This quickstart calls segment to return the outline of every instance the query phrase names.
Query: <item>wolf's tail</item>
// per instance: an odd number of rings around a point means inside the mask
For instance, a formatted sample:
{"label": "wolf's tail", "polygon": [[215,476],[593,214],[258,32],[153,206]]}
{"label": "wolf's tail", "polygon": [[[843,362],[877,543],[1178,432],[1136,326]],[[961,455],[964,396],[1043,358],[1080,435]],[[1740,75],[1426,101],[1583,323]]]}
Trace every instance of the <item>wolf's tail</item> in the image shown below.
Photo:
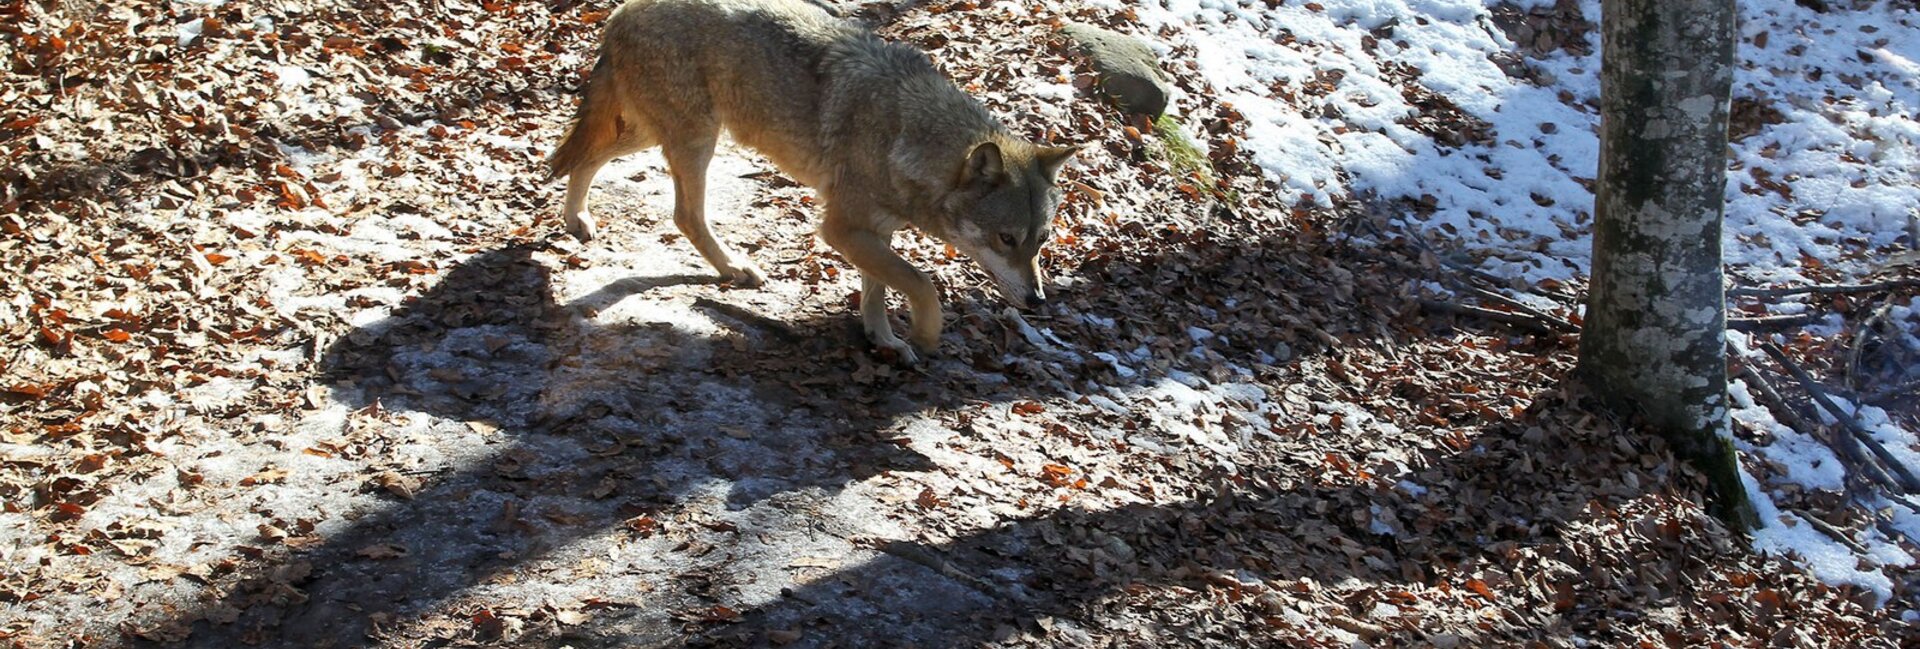
{"label": "wolf's tail", "polygon": [[602,54],[589,76],[578,110],[559,146],[547,158],[548,180],[566,176],[583,164],[590,162],[592,157],[614,145],[622,131],[621,112],[614,80],[606,57]]}

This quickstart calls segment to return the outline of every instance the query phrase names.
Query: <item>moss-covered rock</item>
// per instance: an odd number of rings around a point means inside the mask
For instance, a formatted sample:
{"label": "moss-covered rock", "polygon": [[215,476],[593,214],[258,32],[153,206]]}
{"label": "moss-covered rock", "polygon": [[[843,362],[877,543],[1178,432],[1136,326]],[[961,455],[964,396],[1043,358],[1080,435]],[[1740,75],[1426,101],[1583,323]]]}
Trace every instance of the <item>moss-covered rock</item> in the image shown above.
{"label": "moss-covered rock", "polygon": [[1122,111],[1159,117],[1166,111],[1172,92],[1172,86],[1158,65],[1156,53],[1144,42],[1130,35],[1082,23],[1068,23],[1061,28],[1062,33],[1074,44],[1076,50],[1088,58],[1099,75],[1100,88]]}

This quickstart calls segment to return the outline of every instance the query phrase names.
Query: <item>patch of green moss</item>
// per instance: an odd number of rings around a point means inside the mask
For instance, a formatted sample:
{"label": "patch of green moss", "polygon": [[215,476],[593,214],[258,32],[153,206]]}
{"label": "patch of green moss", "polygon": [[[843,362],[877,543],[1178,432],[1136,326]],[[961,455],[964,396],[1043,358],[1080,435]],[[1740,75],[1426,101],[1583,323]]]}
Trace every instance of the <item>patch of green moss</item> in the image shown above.
{"label": "patch of green moss", "polygon": [[1170,112],[1162,115],[1152,123],[1158,140],[1162,143],[1161,150],[1173,171],[1183,179],[1197,173],[1204,186],[1209,188],[1214,184],[1215,179],[1210,161],[1206,155],[1186,132],[1181,124]]}

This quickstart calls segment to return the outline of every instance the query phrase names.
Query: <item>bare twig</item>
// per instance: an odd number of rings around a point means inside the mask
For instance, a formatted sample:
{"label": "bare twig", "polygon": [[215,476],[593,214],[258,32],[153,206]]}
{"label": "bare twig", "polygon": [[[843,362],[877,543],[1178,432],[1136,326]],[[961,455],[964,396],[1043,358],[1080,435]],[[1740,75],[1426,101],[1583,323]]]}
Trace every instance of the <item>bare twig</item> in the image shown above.
{"label": "bare twig", "polygon": [[[1571,333],[1580,331],[1580,327],[1567,320],[1548,314],[1500,293],[1476,286],[1444,271],[1439,273],[1440,279],[1460,291],[1507,307],[1511,311],[1501,311],[1434,300],[1422,300],[1423,308],[1449,313],[1473,315],[1525,328],[1530,332],[1542,335],[1549,335],[1562,332]],[[1392,257],[1383,257],[1391,263],[1412,270],[1427,270],[1412,262]]]}
{"label": "bare twig", "polygon": [[[1771,384],[1751,363],[1735,355],[1740,377],[1746,381],[1756,401],[1769,410],[1778,421],[1835,449],[1836,458],[1846,470],[1844,480],[1846,497],[1856,502],[1864,502],[1875,484],[1892,485],[1895,480],[1876,464],[1858,444],[1848,444],[1854,440],[1843,435],[1845,442],[1835,442],[1827,427],[1808,421],[1799,409],[1788,403]],[[1818,530],[1860,553],[1866,552],[1839,530],[1833,529],[1807,512],[1800,515]],[[1879,530],[1889,538],[1906,537],[1911,541],[1920,541],[1894,526],[1883,516],[1863,505]],[[1888,501],[1920,514],[1920,504],[1899,493],[1882,493]]]}
{"label": "bare twig", "polygon": [[[1364,216],[1357,216],[1355,220],[1370,233],[1384,242],[1399,239],[1403,239],[1447,269],[1503,288],[1513,288],[1558,301],[1577,301],[1577,296],[1547,290],[1534,286],[1522,283],[1516,286],[1513,281],[1464,264],[1452,261],[1438,251],[1423,237],[1411,232],[1403,232],[1397,237],[1389,235],[1373,224],[1371,219]],[[1384,211],[1378,206],[1372,206],[1374,211]],[[1450,281],[1455,278],[1447,277]]]}
{"label": "bare twig", "polygon": [[[1743,358],[1735,356],[1740,375],[1748,384],[1756,401],[1768,409],[1778,421],[1835,449],[1835,456],[1846,470],[1844,480],[1846,497],[1855,502],[1864,503],[1874,484],[1893,486],[1896,480],[1869,457],[1864,449],[1848,435],[1840,435],[1840,441],[1835,440],[1827,427],[1808,421],[1799,409],[1788,403],[1762,374]],[[1865,550],[1839,530],[1835,529],[1808,513],[1802,512],[1800,516],[1817,530],[1863,555]],[[1886,517],[1863,505],[1876,528],[1889,538],[1904,537],[1916,542],[1920,540],[1891,524]],[[1890,502],[1920,514],[1920,504],[1903,494],[1888,491],[1880,494]]]}
{"label": "bare twig", "polygon": [[1861,284],[1833,284],[1767,288],[1753,287],[1736,287],[1728,290],[1727,295],[1731,297],[1746,297],[1769,298],[1809,294],[1832,295],[1870,293],[1910,287],[1920,287],[1920,279],[1895,279],[1885,281]]}
{"label": "bare twig", "polygon": [[1335,615],[1330,619],[1331,624],[1341,629],[1359,636],[1364,640],[1371,641],[1388,634],[1387,630],[1383,627],[1343,615]]}
{"label": "bare twig", "polygon": [[1762,345],[1762,349],[1793,376],[1812,396],[1815,402],[1839,420],[1850,437],[1869,450],[1897,480],[1892,486],[1907,494],[1920,489],[1920,482],[1911,469],[1892,456],[1890,452],[1870,434],[1852,413],[1839,407],[1808,373],[1791,360],[1777,345],[1767,343]]}
{"label": "bare twig", "polygon": [[1728,317],[1727,322],[1727,328],[1739,331],[1749,331],[1775,329],[1802,326],[1818,321],[1824,314],[1814,311],[1796,314],[1750,317]]}
{"label": "bare twig", "polygon": [[1527,332],[1542,335],[1551,335],[1556,332],[1553,326],[1532,315],[1522,313],[1501,311],[1480,307],[1436,300],[1422,300],[1420,304],[1422,308],[1432,311],[1480,318],[1509,325]]}
{"label": "bare twig", "polygon": [[1735,355],[1740,369],[1740,377],[1746,381],[1755,400],[1770,411],[1776,420],[1818,441],[1834,450],[1836,458],[1846,470],[1846,490],[1849,496],[1857,499],[1870,491],[1872,485],[1894,485],[1894,479],[1849,435],[1834,436],[1829,428],[1808,419],[1807,415],[1784,399],[1767,378],[1758,372],[1751,363]]}
{"label": "bare twig", "polygon": [[1497,292],[1475,286],[1467,285],[1465,289],[1477,296],[1500,303],[1517,312],[1531,316],[1545,323],[1557,331],[1571,333],[1579,332],[1582,327],[1569,321],[1538,310],[1519,301]]}
{"label": "bare twig", "polygon": [[1846,532],[1809,513],[1802,513],[1799,517],[1815,529],[1832,539],[1846,546],[1856,553],[1863,555],[1869,553],[1865,547],[1852,539]]}
{"label": "bare twig", "polygon": [[1387,355],[1391,362],[1398,364],[1402,359],[1395,348],[1397,342],[1383,321],[1375,321],[1374,325],[1376,330],[1380,336],[1379,340],[1384,343],[1380,346],[1381,351]]}
{"label": "bare twig", "polygon": [[1920,392],[1920,380],[1913,380],[1900,383],[1891,387],[1879,389],[1863,398],[1864,401],[1878,401],[1894,395],[1909,395],[1916,392]]}
{"label": "bare twig", "polygon": [[1872,517],[1874,526],[1888,539],[1906,538],[1909,542],[1920,546],[1920,539],[1901,528],[1892,524],[1891,518],[1874,511]]}
{"label": "bare twig", "polygon": [[993,598],[1023,602],[1028,599],[1022,592],[999,587],[992,583],[963,571],[945,558],[938,550],[909,542],[880,539],[860,539],[855,542],[877,551],[918,564],[957,583]]}
{"label": "bare twig", "polygon": [[[1423,307],[1459,314],[1469,314],[1522,327],[1542,335],[1580,332],[1580,326],[1560,317],[1547,313],[1499,292],[1480,287],[1456,275],[1442,272],[1439,277],[1454,288],[1485,300],[1505,306],[1512,314],[1481,308],[1434,301],[1423,302]],[[1497,286],[1510,287],[1512,282],[1477,269],[1449,261],[1430,245],[1424,238],[1413,233],[1406,233],[1400,237],[1440,263],[1447,270]],[[1521,285],[1520,290],[1551,299],[1574,299],[1574,297],[1550,293],[1528,285]],[[1375,236],[1385,239],[1390,238],[1373,225],[1369,219],[1361,218],[1357,221]],[[1424,271],[1419,265],[1410,261],[1386,257],[1390,262],[1405,267],[1412,266]],[[1523,315],[1525,320],[1514,318]]]}
{"label": "bare twig", "polygon": [[1817,428],[1807,420],[1802,411],[1788,403],[1765,377],[1755,370],[1752,364],[1736,356],[1740,377],[1746,381],[1756,401],[1771,412],[1774,418],[1789,427],[1819,439],[1820,435],[1816,434]]}
{"label": "bare twig", "polygon": [[1874,337],[1890,313],[1895,302],[1890,298],[1883,301],[1882,305],[1864,322],[1857,328],[1851,345],[1845,378],[1847,386],[1858,393],[1860,364],[1867,341]]}
{"label": "bare twig", "polygon": [[1920,503],[1913,498],[1904,494],[1894,493],[1886,493],[1885,496],[1888,500],[1905,508],[1915,513],[1920,513]]}

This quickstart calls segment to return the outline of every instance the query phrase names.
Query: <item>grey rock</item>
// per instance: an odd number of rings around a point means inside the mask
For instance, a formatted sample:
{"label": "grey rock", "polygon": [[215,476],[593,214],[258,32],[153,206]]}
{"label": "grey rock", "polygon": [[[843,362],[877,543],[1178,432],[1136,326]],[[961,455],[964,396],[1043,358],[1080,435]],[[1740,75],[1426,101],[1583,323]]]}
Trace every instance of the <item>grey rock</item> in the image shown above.
{"label": "grey rock", "polygon": [[1100,76],[1100,86],[1104,94],[1114,101],[1124,112],[1139,113],[1154,117],[1160,116],[1166,110],[1172,91],[1171,83],[1158,65],[1155,53],[1146,43],[1133,36],[1082,23],[1068,23],[1061,28],[1062,33],[1073,43],[1077,51],[1086,56]]}

